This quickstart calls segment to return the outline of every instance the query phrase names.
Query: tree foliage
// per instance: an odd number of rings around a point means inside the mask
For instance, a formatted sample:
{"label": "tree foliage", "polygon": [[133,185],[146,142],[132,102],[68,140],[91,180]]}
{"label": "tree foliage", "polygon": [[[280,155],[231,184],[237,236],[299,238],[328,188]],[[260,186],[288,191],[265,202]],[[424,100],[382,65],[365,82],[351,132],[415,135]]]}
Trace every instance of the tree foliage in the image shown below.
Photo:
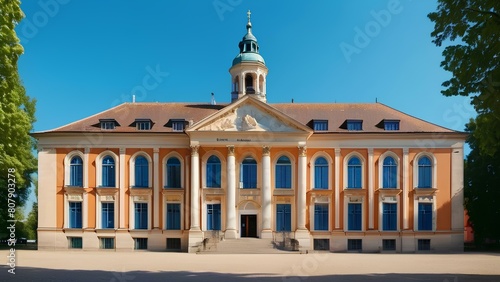
{"label": "tree foliage", "polygon": [[[30,175],[36,171],[36,160],[31,151],[34,147],[34,139],[29,135],[35,118],[35,101],[26,95],[25,90],[20,81],[18,70],[18,59],[23,52],[23,48],[20,43],[14,28],[24,16],[18,0],[0,0],[0,133],[0,199],[7,200],[8,179],[13,177],[8,177],[8,170],[13,167],[16,185],[16,206],[21,207],[27,199],[31,180]],[[7,209],[7,204],[1,204],[0,209],[0,233],[5,233],[6,229]]]}
{"label": "tree foliage", "polygon": [[434,30],[431,35],[436,46],[447,45],[443,52],[444,60],[440,63],[444,69],[452,73],[452,77],[443,83],[445,89],[441,93],[447,96],[459,95],[471,97],[471,102],[478,114],[475,123],[474,135],[482,152],[492,155],[500,150],[500,17],[500,1],[496,0],[439,0],[437,11],[427,15],[435,25]]}
{"label": "tree foliage", "polygon": [[475,241],[478,245],[482,245],[486,239],[500,239],[500,224],[498,224],[500,216],[500,151],[493,156],[481,153],[477,143],[477,140],[473,134],[476,129],[476,123],[472,120],[467,126],[467,130],[470,134],[467,141],[471,147],[471,151],[466,160],[465,165],[465,173],[464,190],[465,206],[469,215],[469,219],[472,224],[474,232]]}

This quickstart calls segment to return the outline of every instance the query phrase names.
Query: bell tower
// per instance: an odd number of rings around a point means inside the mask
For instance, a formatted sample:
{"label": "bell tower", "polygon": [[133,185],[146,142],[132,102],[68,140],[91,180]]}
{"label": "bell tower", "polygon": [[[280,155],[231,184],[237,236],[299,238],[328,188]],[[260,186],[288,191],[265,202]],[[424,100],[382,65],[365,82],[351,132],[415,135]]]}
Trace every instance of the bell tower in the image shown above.
{"label": "bell tower", "polygon": [[245,95],[252,95],[259,100],[266,103],[266,79],[268,72],[264,59],[259,53],[259,46],[256,37],[252,34],[251,13],[249,10],[247,13],[248,18],[248,22],[246,26],[247,32],[239,43],[239,54],[233,59],[232,66],[229,70],[232,80],[231,103]]}

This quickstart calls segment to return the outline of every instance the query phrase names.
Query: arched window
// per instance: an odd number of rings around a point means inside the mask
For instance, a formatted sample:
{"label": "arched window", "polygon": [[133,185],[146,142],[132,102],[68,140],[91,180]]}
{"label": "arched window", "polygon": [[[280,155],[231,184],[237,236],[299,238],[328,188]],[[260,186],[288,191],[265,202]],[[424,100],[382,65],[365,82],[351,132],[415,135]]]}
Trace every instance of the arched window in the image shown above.
{"label": "arched window", "polygon": [[245,79],[245,89],[247,94],[255,94],[255,90],[253,84],[253,78],[251,74],[246,74]]}
{"label": "arched window", "polygon": [[137,156],[135,160],[135,187],[149,187],[149,164],[147,159],[143,156]]}
{"label": "arched window", "polygon": [[70,164],[70,186],[74,186],[81,187],[83,186],[83,162],[80,156],[75,156],[71,159]]}
{"label": "arched window", "polygon": [[175,157],[172,157],[167,160],[166,167],[166,187],[169,188],[180,188],[181,186],[181,163],[179,159]]}
{"label": "arched window", "polygon": [[240,180],[242,187],[240,188],[257,188],[257,164],[255,160],[251,157],[246,157],[241,164],[240,173]]}
{"label": "arched window", "polygon": [[397,164],[394,158],[390,156],[389,156],[384,159],[383,164],[383,188],[397,188]]}
{"label": "arched window", "polygon": [[115,177],[115,162],[113,158],[108,155],[103,158],[102,163],[102,186],[105,187],[116,187],[115,182],[116,184]]}
{"label": "arched window", "polygon": [[431,188],[432,186],[432,164],[431,160],[428,156],[424,156],[418,159],[418,188]]}
{"label": "arched window", "polygon": [[327,160],[323,157],[319,157],[315,160],[314,167],[314,188],[317,189],[328,189],[328,164]]}
{"label": "arched window", "polygon": [[361,181],[362,183],[362,179],[361,170],[362,172],[361,162],[359,158],[355,156],[354,156],[349,159],[348,164],[348,183],[347,188],[361,188],[362,186]]}
{"label": "arched window", "polygon": [[217,156],[213,155],[208,158],[206,166],[206,187],[215,188],[220,188],[221,186],[221,162],[220,160]]}
{"label": "arched window", "polygon": [[276,164],[275,171],[275,188],[291,188],[291,163],[289,158],[285,156],[281,156],[278,160]]}

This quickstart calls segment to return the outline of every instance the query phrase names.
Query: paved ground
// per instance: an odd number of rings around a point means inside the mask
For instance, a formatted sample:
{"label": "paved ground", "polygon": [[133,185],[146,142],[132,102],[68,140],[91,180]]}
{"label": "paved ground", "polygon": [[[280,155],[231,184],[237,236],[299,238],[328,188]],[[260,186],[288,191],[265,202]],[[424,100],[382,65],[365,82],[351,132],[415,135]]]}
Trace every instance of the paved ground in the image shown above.
{"label": "paved ground", "polygon": [[107,252],[71,251],[61,252],[17,250],[15,275],[8,273],[7,259],[8,251],[2,250],[0,255],[5,261],[0,268],[0,281],[104,281],[109,282],[138,281],[204,281],[208,282],[241,281],[291,281],[295,282],[308,281],[423,281],[450,282],[479,281],[500,281],[500,254],[467,253],[463,254],[363,254],[341,253],[292,254],[249,254],[245,255],[225,254],[199,254],[148,252]]}

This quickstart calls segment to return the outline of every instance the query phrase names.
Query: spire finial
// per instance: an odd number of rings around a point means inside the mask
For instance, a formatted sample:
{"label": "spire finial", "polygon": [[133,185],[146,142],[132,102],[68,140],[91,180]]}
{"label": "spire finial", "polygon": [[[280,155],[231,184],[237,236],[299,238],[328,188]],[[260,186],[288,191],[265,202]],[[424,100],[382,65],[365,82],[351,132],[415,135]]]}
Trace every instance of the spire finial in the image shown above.
{"label": "spire finial", "polygon": [[249,9],[247,12],[248,21],[250,24],[251,20],[251,12]]}

